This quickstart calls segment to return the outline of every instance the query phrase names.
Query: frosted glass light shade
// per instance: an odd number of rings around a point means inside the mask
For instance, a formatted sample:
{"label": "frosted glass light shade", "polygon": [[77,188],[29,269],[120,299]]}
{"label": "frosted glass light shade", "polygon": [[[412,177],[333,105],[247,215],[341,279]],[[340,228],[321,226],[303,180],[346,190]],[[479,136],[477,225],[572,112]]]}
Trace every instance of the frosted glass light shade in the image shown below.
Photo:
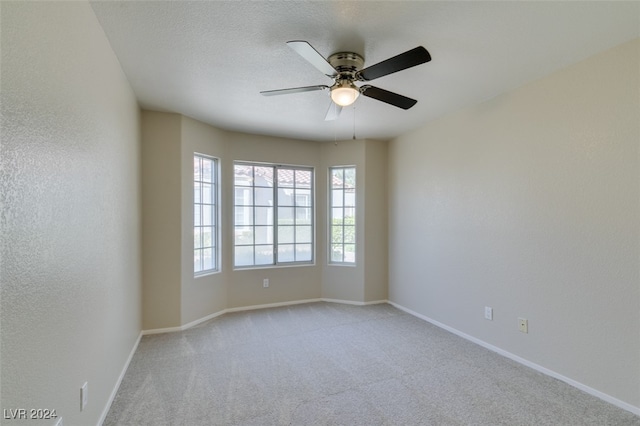
{"label": "frosted glass light shade", "polygon": [[353,84],[345,83],[335,87],[331,89],[331,97],[332,101],[338,105],[342,106],[346,106],[350,105],[355,102],[359,95],[359,90]]}

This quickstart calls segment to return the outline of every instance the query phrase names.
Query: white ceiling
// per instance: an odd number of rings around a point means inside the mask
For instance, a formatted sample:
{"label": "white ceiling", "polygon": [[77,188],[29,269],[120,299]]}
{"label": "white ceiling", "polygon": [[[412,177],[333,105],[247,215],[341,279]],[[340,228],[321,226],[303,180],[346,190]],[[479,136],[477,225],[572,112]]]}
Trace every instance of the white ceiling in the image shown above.
{"label": "white ceiling", "polygon": [[[420,126],[427,121],[462,107],[479,103],[604,50],[640,36],[640,2],[370,2],[366,1],[298,2],[227,2],[91,1],[92,6],[143,108],[180,113],[223,129],[312,140],[350,139],[355,131],[358,138],[388,139]],[[307,40],[325,57],[339,51],[352,51],[365,56],[365,67],[420,45],[424,46],[432,56],[432,62],[374,80],[370,84],[419,100],[417,105],[406,111],[363,96],[352,107],[346,107],[338,121],[325,123],[324,118],[330,102],[327,90],[270,97],[260,96],[259,91],[311,85],[332,84],[330,80],[286,45],[288,40]]]}

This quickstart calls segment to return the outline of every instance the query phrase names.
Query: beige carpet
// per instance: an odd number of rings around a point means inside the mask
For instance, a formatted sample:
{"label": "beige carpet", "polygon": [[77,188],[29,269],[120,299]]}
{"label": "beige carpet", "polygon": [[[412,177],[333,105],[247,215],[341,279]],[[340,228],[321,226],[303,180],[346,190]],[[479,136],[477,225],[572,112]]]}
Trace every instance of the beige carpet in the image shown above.
{"label": "beige carpet", "polygon": [[389,305],[355,306],[326,303],[309,304],[228,314],[183,332],[144,336],[125,376],[104,425],[444,425],[616,425],[640,425],[639,417],[580,391],[562,382],[532,370],[407,314]]}

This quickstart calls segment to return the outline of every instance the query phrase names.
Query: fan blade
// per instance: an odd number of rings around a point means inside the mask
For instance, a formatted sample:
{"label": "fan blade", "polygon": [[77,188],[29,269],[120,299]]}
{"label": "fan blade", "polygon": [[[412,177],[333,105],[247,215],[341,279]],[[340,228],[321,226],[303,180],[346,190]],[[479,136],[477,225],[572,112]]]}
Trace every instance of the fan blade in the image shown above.
{"label": "fan blade", "polygon": [[420,46],[413,49],[361,70],[356,74],[356,78],[362,81],[368,81],[390,74],[430,61],[431,57],[427,50],[424,47]]}
{"label": "fan blade", "polygon": [[319,85],[315,86],[311,86],[292,88],[274,90],[264,91],[259,92],[264,96],[269,96],[287,94],[306,92],[322,90],[328,89],[330,87],[323,85]]}
{"label": "fan blade", "polygon": [[322,55],[311,46],[308,42],[295,40],[287,42],[287,45],[297,52],[301,56],[324,74],[330,77],[335,77],[338,73]]}
{"label": "fan blade", "polygon": [[337,104],[332,101],[327,112],[325,117],[325,121],[332,121],[338,119],[340,114],[342,110],[342,106],[337,105]]}
{"label": "fan blade", "polygon": [[412,99],[399,94],[375,87],[366,85],[360,88],[362,95],[381,101],[406,110],[410,108],[416,104],[417,100]]}

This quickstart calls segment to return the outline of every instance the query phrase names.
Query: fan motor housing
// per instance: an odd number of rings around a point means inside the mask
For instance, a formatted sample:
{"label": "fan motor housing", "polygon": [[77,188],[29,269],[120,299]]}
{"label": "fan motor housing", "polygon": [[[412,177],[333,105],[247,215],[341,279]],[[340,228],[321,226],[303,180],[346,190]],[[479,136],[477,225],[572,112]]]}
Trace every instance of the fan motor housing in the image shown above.
{"label": "fan motor housing", "polygon": [[340,74],[345,73],[354,73],[363,68],[364,62],[364,58],[356,53],[350,52],[339,52],[331,55],[328,59],[328,61]]}

